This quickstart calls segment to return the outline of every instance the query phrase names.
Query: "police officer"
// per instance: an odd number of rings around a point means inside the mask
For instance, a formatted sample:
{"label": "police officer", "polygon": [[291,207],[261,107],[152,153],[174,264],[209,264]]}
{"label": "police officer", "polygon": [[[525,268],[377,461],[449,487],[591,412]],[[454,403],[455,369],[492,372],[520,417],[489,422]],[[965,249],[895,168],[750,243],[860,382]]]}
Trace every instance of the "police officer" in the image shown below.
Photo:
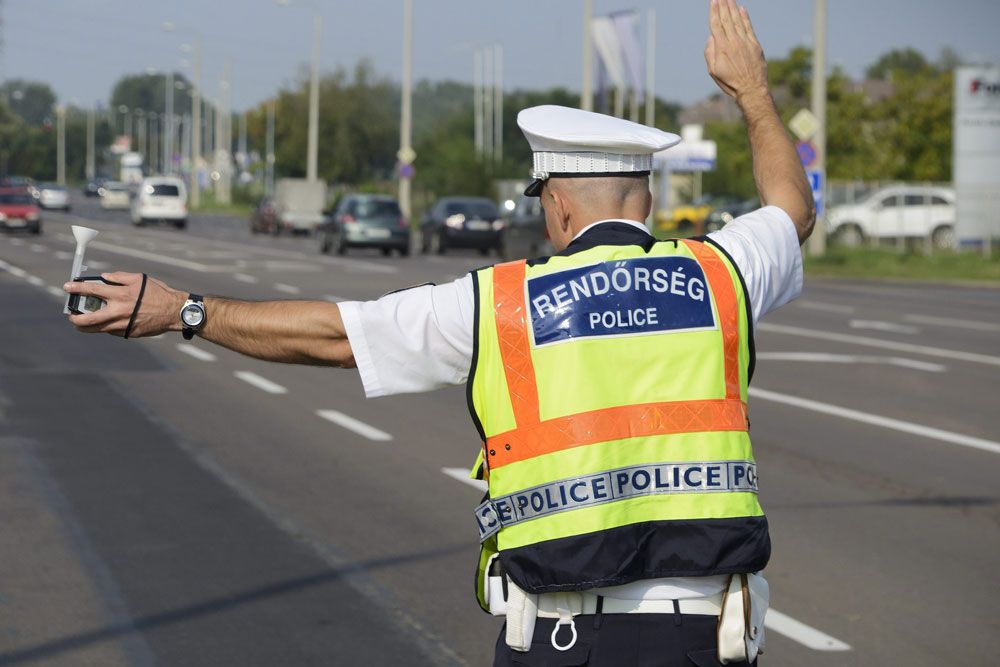
{"label": "police officer", "polygon": [[489,481],[489,498],[475,510],[482,545],[477,590],[482,608],[508,617],[497,643],[495,665],[711,665],[752,663],[762,641],[766,585],[757,574],[771,553],[766,520],[757,499],[757,474],[748,434],[747,387],[753,371],[753,329],[759,317],[798,296],[803,282],[799,246],[811,232],[815,212],[805,175],[768,92],[765,60],[746,12],[731,0],[712,0],[706,58],[710,75],[739,105],[746,121],[762,208],[701,239],[657,242],[642,225],[652,206],[648,178],[653,153],[677,143],[677,136],[607,116],[557,107],[526,108],[517,119],[534,151],[534,179],[524,194],[540,197],[555,256],[487,267],[446,285],[411,288],[368,302],[248,302],[190,294],[137,274],[113,273],[105,277],[124,286],[69,283],[66,291],[102,297],[109,305],[95,313],[70,317],[79,330],[141,337],[179,330],[254,357],[279,362],[358,367],[367,397],[374,397],[467,383],[470,409],[483,444],[473,474]]}

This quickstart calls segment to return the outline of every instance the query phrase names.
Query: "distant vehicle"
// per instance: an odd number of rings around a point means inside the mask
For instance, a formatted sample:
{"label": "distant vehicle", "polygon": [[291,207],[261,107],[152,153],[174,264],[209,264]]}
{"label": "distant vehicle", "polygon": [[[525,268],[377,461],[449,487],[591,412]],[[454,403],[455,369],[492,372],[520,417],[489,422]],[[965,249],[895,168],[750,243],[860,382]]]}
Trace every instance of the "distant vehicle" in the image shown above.
{"label": "distant vehicle", "polygon": [[664,233],[682,235],[698,235],[704,233],[706,220],[711,211],[737,204],[741,201],[738,197],[727,195],[720,196],[710,195],[705,195],[698,198],[690,204],[676,206],[668,211],[658,212],[656,216],[656,227],[659,232]]}
{"label": "distant vehicle", "polygon": [[145,178],[141,183],[131,205],[131,215],[133,224],[140,226],[148,222],[163,222],[172,224],[180,230],[186,227],[188,213],[186,203],[187,195],[184,182],[180,178],[166,176]]}
{"label": "distant vehicle", "polygon": [[100,197],[100,189],[108,179],[98,177],[90,180],[86,183],[83,189],[83,192],[86,197]]}
{"label": "distant vehicle", "polygon": [[531,197],[521,196],[516,203],[514,209],[508,217],[504,240],[505,254],[508,258],[531,258],[550,255],[555,251],[548,237],[543,210],[538,197]]}
{"label": "distant vehicle", "polygon": [[264,233],[267,234],[275,234],[279,233],[280,227],[274,202],[272,197],[265,197],[260,202],[251,213],[250,222],[250,230],[252,234]]}
{"label": "distant vehicle", "polygon": [[131,185],[137,184],[141,182],[143,178],[143,158],[142,154],[135,152],[126,152],[120,156],[120,180],[125,183]]}
{"label": "distant vehicle", "polygon": [[496,204],[489,199],[476,197],[446,197],[437,201],[424,218],[420,227],[422,233],[421,252],[426,253],[444,254],[450,248],[476,248],[485,256],[492,249],[499,255],[504,255],[504,230],[506,225]]}
{"label": "distant vehicle", "polygon": [[329,220],[325,221],[317,230],[320,241],[320,251],[325,254],[335,248],[338,254],[345,254],[348,248],[378,248],[387,257],[394,249],[402,256],[408,256],[410,249],[410,227],[395,198],[386,195],[356,194],[343,197]]}
{"label": "distant vehicle", "polygon": [[51,183],[44,183],[37,186],[39,206],[44,209],[57,209],[69,212],[70,206],[69,194],[65,186]]}
{"label": "distant vehicle", "polygon": [[23,229],[32,234],[41,234],[42,224],[40,212],[35,200],[26,187],[1,187],[0,192],[0,225],[8,230]]}
{"label": "distant vehicle", "polygon": [[955,192],[951,188],[915,185],[889,187],[877,190],[860,203],[830,207],[826,220],[828,233],[841,244],[850,247],[859,246],[869,239],[929,237],[935,248],[943,249],[955,247]]}
{"label": "distant vehicle", "polygon": [[105,210],[122,210],[129,209],[131,204],[131,192],[128,186],[124,183],[116,181],[105,181],[99,189],[98,192],[101,208]]}
{"label": "distant vehicle", "polygon": [[324,210],[326,206],[327,187],[325,181],[287,178],[277,180],[273,201],[280,231],[303,234],[311,234],[324,220]]}
{"label": "distant vehicle", "polygon": [[758,198],[752,198],[743,201],[725,205],[721,205],[711,211],[705,220],[704,229],[704,233],[717,231],[723,227],[732,220],[760,208],[760,202]]}

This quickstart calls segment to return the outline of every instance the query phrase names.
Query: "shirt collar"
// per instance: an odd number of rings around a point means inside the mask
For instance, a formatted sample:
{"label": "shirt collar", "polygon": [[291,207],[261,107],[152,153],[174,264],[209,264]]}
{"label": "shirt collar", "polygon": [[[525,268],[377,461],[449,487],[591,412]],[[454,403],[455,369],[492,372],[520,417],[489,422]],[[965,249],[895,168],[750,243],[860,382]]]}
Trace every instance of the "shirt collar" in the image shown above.
{"label": "shirt collar", "polygon": [[649,236],[649,232],[644,224],[636,221],[624,219],[606,219],[589,224],[577,233],[573,238],[571,242],[578,239],[596,226],[608,223],[619,223],[631,226],[641,230]]}

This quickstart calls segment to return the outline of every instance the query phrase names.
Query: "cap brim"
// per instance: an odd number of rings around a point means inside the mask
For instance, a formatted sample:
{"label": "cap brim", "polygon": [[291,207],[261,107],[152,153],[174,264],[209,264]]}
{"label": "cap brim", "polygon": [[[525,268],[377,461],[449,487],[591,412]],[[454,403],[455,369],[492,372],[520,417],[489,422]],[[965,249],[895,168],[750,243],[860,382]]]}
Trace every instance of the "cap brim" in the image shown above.
{"label": "cap brim", "polygon": [[543,179],[534,179],[525,189],[523,194],[528,197],[539,197],[545,182]]}

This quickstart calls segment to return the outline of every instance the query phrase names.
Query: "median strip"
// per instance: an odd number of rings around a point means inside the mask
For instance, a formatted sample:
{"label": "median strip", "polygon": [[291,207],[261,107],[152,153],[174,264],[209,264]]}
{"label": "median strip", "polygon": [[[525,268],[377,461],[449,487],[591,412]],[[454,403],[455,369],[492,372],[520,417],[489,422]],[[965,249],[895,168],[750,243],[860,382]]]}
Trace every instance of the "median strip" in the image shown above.
{"label": "median strip", "polygon": [[393,439],[392,435],[338,411],[332,410],[318,410],[316,414],[320,417],[373,441],[389,441]]}

